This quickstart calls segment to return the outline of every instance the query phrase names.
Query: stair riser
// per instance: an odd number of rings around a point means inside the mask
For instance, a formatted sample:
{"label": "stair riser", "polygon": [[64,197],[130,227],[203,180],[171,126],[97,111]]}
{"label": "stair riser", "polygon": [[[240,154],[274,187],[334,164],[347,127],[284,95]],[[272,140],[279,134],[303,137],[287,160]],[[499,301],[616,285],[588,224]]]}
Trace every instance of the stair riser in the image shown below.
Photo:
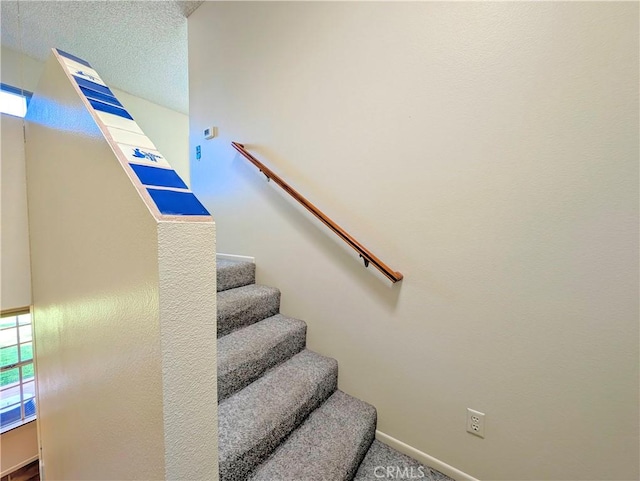
{"label": "stair riser", "polygon": [[236,481],[245,480],[254,468],[266,459],[285,438],[297,427],[301,424],[308,415],[325,401],[337,388],[337,378],[338,372],[337,365],[317,384],[314,392],[305,403],[301,405],[286,418],[272,428],[270,435],[265,437],[251,449],[232,459],[219,459],[220,481]]}
{"label": "stair riser", "polygon": [[374,439],[377,416],[375,408],[340,391],[336,391],[326,402],[310,415],[300,427],[290,435],[284,443],[261,465],[251,474],[250,481],[297,480],[311,480],[344,481],[352,479]]}
{"label": "stair riser", "polygon": [[306,344],[306,326],[303,326],[272,347],[263,357],[239,366],[235,369],[222,375],[219,372],[218,379],[218,402],[222,401],[260,377],[267,370],[292,357],[304,349]]}
{"label": "stair riser", "polygon": [[353,480],[357,472],[360,465],[365,457],[367,452],[375,439],[375,434],[377,423],[377,414],[372,423],[370,428],[363,436],[357,450],[357,454],[355,458],[351,464],[351,468],[344,479],[347,480]]}
{"label": "stair riser", "polygon": [[217,260],[217,290],[218,292],[256,283],[255,282],[255,264],[247,262],[236,262],[224,260]]}
{"label": "stair riser", "polygon": [[257,296],[245,299],[239,298],[230,303],[222,300],[234,291],[230,290],[218,294],[217,337],[221,337],[241,328],[255,323],[279,313],[280,303],[280,292],[276,290],[266,292],[262,292]]}

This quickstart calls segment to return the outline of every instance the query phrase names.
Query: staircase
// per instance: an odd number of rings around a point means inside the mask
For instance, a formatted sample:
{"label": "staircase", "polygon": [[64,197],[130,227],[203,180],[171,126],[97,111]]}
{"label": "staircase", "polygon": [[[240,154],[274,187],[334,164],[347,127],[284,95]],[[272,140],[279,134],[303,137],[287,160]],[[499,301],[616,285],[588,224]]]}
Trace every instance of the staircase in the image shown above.
{"label": "staircase", "polygon": [[[374,473],[375,466],[421,466],[417,462],[374,440],[376,425],[376,411],[374,407],[337,389],[338,366],[336,361],[306,349],[306,323],[280,314],[280,292],[276,288],[255,285],[255,265],[251,263],[217,260],[218,311],[217,315],[219,452],[220,481],[312,481],[366,480],[380,479],[381,470]],[[423,479],[444,480],[444,475],[423,467]]]}

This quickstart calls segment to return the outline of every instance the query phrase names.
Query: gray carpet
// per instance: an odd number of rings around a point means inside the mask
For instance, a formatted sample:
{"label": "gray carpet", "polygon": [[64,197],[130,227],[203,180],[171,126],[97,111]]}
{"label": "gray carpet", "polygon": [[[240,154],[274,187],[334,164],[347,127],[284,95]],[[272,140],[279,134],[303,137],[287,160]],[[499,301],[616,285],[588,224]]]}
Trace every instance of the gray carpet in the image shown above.
{"label": "gray carpet", "polygon": [[306,349],[306,323],[279,314],[280,293],[277,288],[255,285],[255,264],[224,260],[217,262],[218,381],[219,465],[220,481],[329,481],[397,479],[424,479],[428,481],[445,481],[449,478],[374,440],[377,415],[374,407],[337,390],[338,365],[336,361]]}
{"label": "gray carpet", "polygon": [[305,350],[271,370],[248,386],[220,403],[218,408],[219,430],[219,459],[221,480],[234,479],[247,474],[268,456],[280,443],[295,428],[317,407],[334,392],[337,386],[338,367],[336,361]]}
{"label": "gray carpet", "polygon": [[286,360],[305,348],[306,340],[306,326],[304,322],[277,314],[220,338],[218,344],[218,402],[222,401],[235,392],[243,388],[261,376],[265,371]]}
{"label": "gray carpet", "polygon": [[217,329],[218,337],[228,334],[240,328],[245,327],[272,316],[279,312],[280,300],[280,293],[278,289],[270,287],[252,284],[219,292],[217,296]]}
{"label": "gray carpet", "polygon": [[239,262],[227,260],[217,260],[217,291],[223,291],[255,283],[255,264],[248,262]]}
{"label": "gray carpet", "polygon": [[374,407],[337,390],[326,402],[312,413],[307,419],[274,453],[271,457],[258,468],[250,479],[254,481],[296,480],[305,481],[328,481],[352,479],[375,436],[376,416]]}
{"label": "gray carpet", "polygon": [[376,440],[372,444],[359,469],[355,477],[355,481],[379,481],[382,479],[420,479],[424,481],[453,481],[451,478],[433,469],[420,464],[419,462]]}

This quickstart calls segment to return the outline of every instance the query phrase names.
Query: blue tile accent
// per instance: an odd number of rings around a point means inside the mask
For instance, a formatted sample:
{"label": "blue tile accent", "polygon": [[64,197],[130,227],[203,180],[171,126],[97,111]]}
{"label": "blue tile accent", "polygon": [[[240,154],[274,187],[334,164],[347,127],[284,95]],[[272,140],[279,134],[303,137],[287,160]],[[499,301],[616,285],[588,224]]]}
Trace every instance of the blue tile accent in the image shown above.
{"label": "blue tile accent", "polygon": [[82,88],[98,92],[102,94],[111,96],[115,97],[112,91],[107,87],[77,76],[73,76],[77,84]]}
{"label": "blue tile accent", "polygon": [[81,90],[88,99],[98,100],[99,101],[123,108],[124,108],[122,104],[118,101],[116,97],[105,94],[80,86]]}
{"label": "blue tile accent", "polygon": [[148,188],[147,190],[162,214],[169,215],[209,215],[208,211],[200,202],[193,193],[187,192],[182,192],[167,190],[163,190]]}
{"label": "blue tile accent", "polygon": [[187,185],[183,181],[175,171],[171,169],[166,169],[143,165],[129,164],[140,180],[143,185],[175,188],[188,189]]}
{"label": "blue tile accent", "polygon": [[94,109],[116,115],[128,119],[133,120],[133,118],[125,109],[108,104],[96,100],[88,99],[90,103]]}
{"label": "blue tile accent", "polygon": [[56,49],[57,51],[60,55],[70,59],[88,67],[92,68],[90,64],[86,61],[66,52],[63,51],[59,49]]}

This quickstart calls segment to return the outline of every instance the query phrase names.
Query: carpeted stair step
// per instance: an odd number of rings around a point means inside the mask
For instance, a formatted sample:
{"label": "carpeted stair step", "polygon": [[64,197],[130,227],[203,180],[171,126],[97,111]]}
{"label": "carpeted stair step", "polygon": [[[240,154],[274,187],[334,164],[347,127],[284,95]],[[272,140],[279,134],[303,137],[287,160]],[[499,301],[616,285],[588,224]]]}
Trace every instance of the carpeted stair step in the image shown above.
{"label": "carpeted stair step", "polygon": [[252,284],[218,292],[217,297],[217,333],[218,337],[226,335],[238,329],[255,323],[278,313],[280,304],[280,290],[271,287]]}
{"label": "carpeted stair step", "polygon": [[379,441],[375,440],[370,447],[355,476],[354,481],[378,481],[381,479],[420,479],[423,481],[453,481],[452,479],[440,472],[434,469],[423,465],[416,460],[403,454],[383,443]]}
{"label": "carpeted stair step", "polygon": [[217,291],[219,292],[255,283],[255,264],[251,262],[246,262],[234,261],[223,259],[218,259],[216,263],[217,273]]}
{"label": "carpeted stair step", "polygon": [[222,401],[234,393],[248,385],[259,377],[266,371],[303,350],[306,344],[306,324],[302,321],[278,314],[238,330],[218,339],[217,347],[218,371],[218,402]]}
{"label": "carpeted stair step", "polygon": [[376,426],[376,412],[375,407],[337,390],[326,402],[313,412],[301,426],[262,464],[253,472],[250,481],[336,481],[352,479],[374,439]]}
{"label": "carpeted stair step", "polygon": [[320,405],[335,391],[337,384],[338,367],[336,361],[307,350],[304,350],[266,373],[259,379],[220,403],[218,408],[219,432],[219,469],[221,481],[235,481],[245,479],[249,473],[269,456],[273,451],[314,409]]}

